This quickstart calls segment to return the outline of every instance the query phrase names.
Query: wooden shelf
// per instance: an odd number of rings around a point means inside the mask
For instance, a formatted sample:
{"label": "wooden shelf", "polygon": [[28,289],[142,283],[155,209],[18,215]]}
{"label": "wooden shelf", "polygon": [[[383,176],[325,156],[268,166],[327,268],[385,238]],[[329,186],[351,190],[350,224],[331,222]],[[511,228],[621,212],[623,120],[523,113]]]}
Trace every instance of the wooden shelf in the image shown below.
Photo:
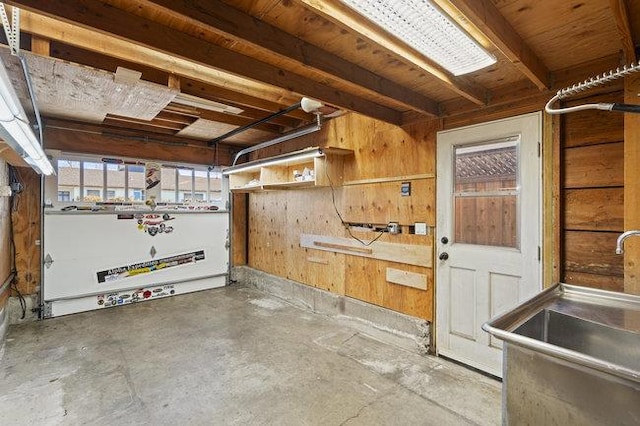
{"label": "wooden shelf", "polygon": [[[278,156],[245,163],[225,169],[222,173],[229,176],[230,188],[232,192],[255,192],[271,190],[286,190],[329,186],[342,184],[343,165],[344,157],[353,153],[354,151],[336,148],[322,148],[314,147]],[[294,179],[294,173],[302,173],[306,169],[313,173],[313,178],[300,181]]]}

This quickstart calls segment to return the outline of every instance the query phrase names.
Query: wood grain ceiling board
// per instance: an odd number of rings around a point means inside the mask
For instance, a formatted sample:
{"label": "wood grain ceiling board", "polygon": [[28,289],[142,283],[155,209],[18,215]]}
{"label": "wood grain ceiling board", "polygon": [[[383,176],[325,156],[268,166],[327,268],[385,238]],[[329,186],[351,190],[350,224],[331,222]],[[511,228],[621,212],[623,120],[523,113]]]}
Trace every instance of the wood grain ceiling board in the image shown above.
{"label": "wood grain ceiling board", "polygon": [[[203,119],[199,119],[194,122],[177,133],[176,136],[199,140],[210,140],[220,136],[236,128],[236,126],[226,124]],[[226,143],[243,145],[252,144],[273,138],[273,134],[258,130],[250,129],[223,141]]]}
{"label": "wood grain ceiling board", "polygon": [[[357,65],[398,83],[408,88],[438,101],[458,96],[442,84],[438,79],[421,69],[400,59],[397,55],[369,42],[353,32],[351,28],[338,25],[307,9],[294,0],[279,3],[270,9],[268,13],[263,16],[264,21],[316,46],[320,46],[325,50]],[[234,7],[239,6],[233,1]],[[266,0],[258,0],[259,3]]]}
{"label": "wood grain ceiling board", "polygon": [[[324,48],[317,44],[309,43],[313,46],[305,46],[303,41],[281,34],[276,31],[269,31],[268,25],[262,22],[248,22],[253,27],[265,35],[257,42],[280,47],[283,52],[277,53],[273,50],[262,48],[247,40],[219,34],[224,31],[215,31],[210,27],[191,18],[177,19],[176,13],[169,13],[159,5],[142,0],[131,1],[109,0],[110,4],[142,17],[161,23],[174,29],[272,65],[309,78],[324,86],[329,86],[343,92],[347,92],[385,106],[401,111],[412,109],[428,113],[432,115],[437,114],[437,109],[433,101],[422,94],[412,91],[400,84],[401,80],[386,78],[380,73],[373,73],[369,67],[356,67],[351,63],[343,64],[339,55],[334,59],[328,57]],[[241,17],[236,16],[218,20],[223,25],[228,24],[236,32],[242,33],[242,17],[250,16],[243,12]],[[200,16],[206,19],[216,13],[216,5],[207,6],[204,1],[201,7],[203,15],[199,15],[200,10],[193,12],[195,17]],[[164,6],[178,9],[184,5],[188,11],[195,6],[178,2],[164,2]],[[302,57],[302,61],[295,59],[289,59],[288,55]],[[231,15],[237,8],[232,8],[226,15]],[[424,111],[426,105],[430,105],[429,111]],[[209,7],[212,15],[208,15],[207,7]],[[235,19],[241,19],[236,24]]]}
{"label": "wood grain ceiling board", "polygon": [[544,62],[551,71],[570,67],[618,52],[622,48],[608,0],[574,0],[568,1],[546,0],[518,0],[510,2],[495,2],[500,11],[518,32],[524,40]]}
{"label": "wood grain ceiling board", "polygon": [[629,21],[632,33],[633,40],[636,44],[640,44],[640,0],[627,0],[626,2],[628,14]]}
{"label": "wood grain ceiling board", "polygon": [[236,76],[176,57],[166,53],[155,51],[139,44],[131,43],[116,37],[38,14],[23,10],[21,14],[21,28],[28,33],[36,34],[48,39],[55,40],[90,51],[112,56],[118,59],[151,66],[169,71],[181,76],[185,76],[209,84],[214,84],[250,96],[259,93],[261,98],[277,103],[292,104],[299,101],[299,96],[295,95],[288,90],[248,80],[242,77]]}
{"label": "wood grain ceiling board", "polygon": [[128,40],[137,46],[148,46],[154,53],[171,56],[173,61],[185,60],[191,65],[202,65],[210,71],[221,71],[278,87],[283,87],[295,93],[307,95],[348,110],[355,111],[391,123],[402,124],[402,115],[399,111],[351,94],[322,85],[303,75],[294,73],[282,68],[270,65],[255,58],[240,54],[210,43],[197,37],[177,31],[168,31],[165,25],[121,10],[103,3],[99,0],[84,0],[77,2],[65,2],[61,0],[12,0],[11,3],[30,10],[76,23],[84,28],[93,28],[103,33],[111,34],[120,40]]}
{"label": "wood grain ceiling board", "polygon": [[[275,75],[267,84],[251,80],[238,69],[235,75],[220,71],[211,63],[201,65],[209,59],[184,60],[192,53],[187,43],[182,50],[165,51],[163,46],[152,49],[92,30],[51,20],[27,12],[23,14],[23,28],[62,42],[53,42],[51,47],[67,44],[74,45],[60,54],[66,58],[79,58],[78,62],[109,67],[119,64],[139,64],[144,78],[165,85],[169,71],[181,77],[181,90],[186,93],[233,105],[246,110],[245,118],[258,119],[261,111],[272,112],[299,101],[299,95],[293,92],[288,81]],[[332,22],[302,5],[302,0],[222,0],[228,4],[328,52],[440,103],[445,113],[457,114],[457,104],[465,111],[477,110],[478,106],[461,97],[434,77],[390,52],[360,37],[349,27]],[[565,70],[584,62],[618,53],[621,47],[608,0],[491,0],[518,34],[552,71]],[[261,49],[253,44],[218,35],[209,28],[171,14],[153,5],[151,0],[107,0],[103,2],[151,21],[152,30],[135,21],[128,21],[143,33],[155,30],[163,41],[166,34],[152,24],[161,23],[179,36],[183,33],[200,40],[220,46],[277,68],[285,75],[291,73],[308,79],[324,89],[345,95],[344,100],[354,96],[398,113],[407,111],[407,105],[345,81],[340,75],[332,76],[305,66],[296,60]],[[524,87],[528,97],[542,93],[532,91],[521,71],[494,48],[489,48],[498,58],[497,64],[467,76],[468,80],[490,90],[491,105],[508,89],[510,96],[518,96],[517,87]],[[640,30],[640,0],[626,0],[629,7],[629,17],[634,35]],[[84,52],[91,50],[100,53],[94,58],[80,58],[87,53],[77,52],[79,48]],[[45,1],[25,0],[23,4],[46,5]],[[295,120],[309,121],[308,117],[297,111]],[[287,116],[288,123],[273,123],[283,126],[298,124]],[[206,134],[212,126],[203,124],[202,130],[194,129]],[[103,20],[115,16],[108,11]],[[229,129],[238,123],[224,123]],[[68,9],[67,4],[57,3],[63,9]],[[96,2],[83,0],[87,6]],[[98,19],[92,25],[102,25]]]}

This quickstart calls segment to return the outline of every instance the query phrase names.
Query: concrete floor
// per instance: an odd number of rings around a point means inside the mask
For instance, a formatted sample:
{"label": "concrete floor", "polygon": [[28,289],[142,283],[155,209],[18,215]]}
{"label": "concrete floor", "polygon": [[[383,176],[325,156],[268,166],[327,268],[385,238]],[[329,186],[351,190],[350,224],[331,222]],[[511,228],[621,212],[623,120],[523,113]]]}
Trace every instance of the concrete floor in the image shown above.
{"label": "concrete floor", "polygon": [[4,356],[0,362],[0,424],[7,425],[357,425],[494,425],[500,423],[500,383],[442,359],[421,356],[376,340],[350,327],[346,322],[304,311],[252,288],[235,286],[16,326],[10,328]]}

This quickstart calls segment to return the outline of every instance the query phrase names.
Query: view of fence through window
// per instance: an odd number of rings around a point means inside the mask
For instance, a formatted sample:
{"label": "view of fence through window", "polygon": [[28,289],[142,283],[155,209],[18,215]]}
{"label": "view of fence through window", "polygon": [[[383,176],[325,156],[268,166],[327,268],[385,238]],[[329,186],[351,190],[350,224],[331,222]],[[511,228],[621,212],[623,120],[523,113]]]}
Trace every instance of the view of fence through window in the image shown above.
{"label": "view of fence through window", "polygon": [[455,224],[455,241],[459,243],[519,248],[517,207],[520,193],[518,182],[518,141],[504,141],[455,148],[455,184],[454,188]]}
{"label": "view of fence through window", "polygon": [[[146,200],[145,191],[145,166],[141,164],[115,164],[98,161],[84,161],[61,159],[57,160],[58,202],[141,202]],[[196,201],[210,202],[221,200],[222,176],[220,172],[196,167],[181,167],[163,166],[161,170],[161,196],[159,201],[168,203]]]}

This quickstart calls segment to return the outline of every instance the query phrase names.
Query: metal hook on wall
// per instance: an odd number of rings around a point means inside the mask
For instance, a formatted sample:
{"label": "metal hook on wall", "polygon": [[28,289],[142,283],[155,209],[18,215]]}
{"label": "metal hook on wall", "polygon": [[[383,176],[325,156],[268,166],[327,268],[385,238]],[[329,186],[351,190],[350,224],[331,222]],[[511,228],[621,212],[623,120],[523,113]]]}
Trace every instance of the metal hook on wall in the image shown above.
{"label": "metal hook on wall", "polygon": [[640,71],[640,61],[622,68],[618,68],[597,76],[558,91],[555,96],[548,101],[545,107],[545,111],[550,114],[563,114],[578,111],[592,109],[636,113],[640,113],[640,105],[635,105],[620,103],[595,103],[555,109],[552,106],[555,102],[604,84],[632,73]]}

